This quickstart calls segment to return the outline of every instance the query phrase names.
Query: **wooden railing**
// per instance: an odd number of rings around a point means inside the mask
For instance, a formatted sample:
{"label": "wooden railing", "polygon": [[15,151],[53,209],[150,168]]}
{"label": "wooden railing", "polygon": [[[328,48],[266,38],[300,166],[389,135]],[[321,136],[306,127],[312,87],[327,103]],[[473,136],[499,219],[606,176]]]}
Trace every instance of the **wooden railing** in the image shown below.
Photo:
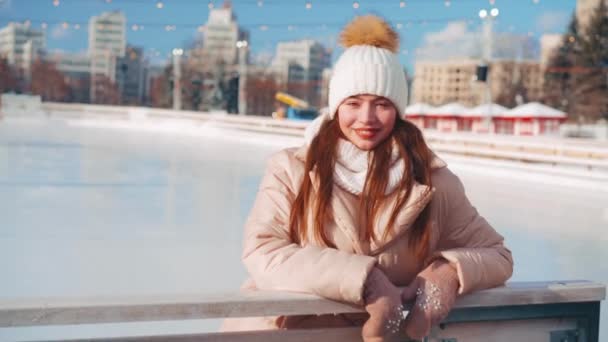
{"label": "wooden railing", "polygon": [[[362,312],[362,308],[343,303],[331,301],[309,294],[257,291],[244,291],[219,295],[204,295],[120,297],[9,299],[0,300],[0,327],[20,327],[54,325],[66,325],[200,319],[288,315],[314,315]],[[428,341],[502,341],[499,336],[491,338],[484,334],[485,339],[457,339],[466,338],[460,330],[475,322],[482,322],[476,329],[483,331],[489,324],[493,334],[507,334],[510,338],[527,330],[530,336],[568,331],[568,334],[577,334],[577,341],[597,342],[599,334],[599,302],[605,298],[606,291],[603,284],[585,281],[568,281],[564,282],[515,282],[503,287],[476,292],[459,298],[448,318],[438,327],[434,328]],[[360,341],[360,327],[299,330],[278,330],[246,332],[204,333],[189,335],[155,336],[124,338],[102,338],[103,341],[271,341]],[[524,341],[519,338],[507,341]],[[460,336],[444,337],[451,334]],[[528,342],[537,340],[524,339]]]}

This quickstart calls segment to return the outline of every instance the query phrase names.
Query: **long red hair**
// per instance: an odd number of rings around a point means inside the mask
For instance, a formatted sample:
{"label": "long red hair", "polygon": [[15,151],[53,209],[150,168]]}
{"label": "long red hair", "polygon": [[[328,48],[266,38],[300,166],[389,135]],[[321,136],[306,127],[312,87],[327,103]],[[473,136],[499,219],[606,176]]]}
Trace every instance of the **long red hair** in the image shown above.
{"label": "long red hair", "polygon": [[[431,169],[430,164],[433,156],[420,131],[414,124],[397,116],[394,127],[390,136],[374,148],[368,172],[360,199],[360,221],[364,224],[366,241],[384,241],[392,231],[396,218],[411,195],[414,181],[431,186]],[[301,186],[291,209],[289,226],[291,239],[299,244],[308,240],[309,229],[312,229],[314,239],[328,247],[336,248],[328,238],[324,226],[324,221],[332,217],[330,203],[333,187],[333,174],[337,156],[336,148],[338,140],[342,136],[337,117],[324,123],[310,144],[305,161],[305,171]],[[389,196],[385,195],[388,179],[393,143],[394,141],[406,165],[401,182],[396,190],[397,197],[385,231],[382,237],[377,237],[372,226],[381,208],[388,204]],[[428,205],[417,218],[408,231],[410,248],[414,249],[416,255],[421,258],[425,257],[428,251],[429,231],[429,210]],[[315,194],[310,177],[306,176],[312,169],[316,171],[319,181],[319,191]],[[307,218],[311,208],[314,219],[312,227],[307,225]]]}

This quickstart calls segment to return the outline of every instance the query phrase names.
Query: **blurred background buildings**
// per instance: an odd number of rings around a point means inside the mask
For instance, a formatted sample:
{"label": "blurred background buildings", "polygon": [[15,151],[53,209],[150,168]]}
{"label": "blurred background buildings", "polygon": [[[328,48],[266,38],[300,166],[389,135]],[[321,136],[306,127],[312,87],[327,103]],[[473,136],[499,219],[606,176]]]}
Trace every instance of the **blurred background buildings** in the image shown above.
{"label": "blurred background buildings", "polygon": [[[193,29],[193,38],[186,40],[164,61],[152,63],[144,47],[129,44],[127,32],[144,30],[144,25],[130,22],[122,11],[105,12],[91,17],[88,23],[88,50],[80,52],[49,51],[47,47],[48,23],[37,25],[29,21],[11,21],[0,29],[0,91],[37,94],[47,101],[163,107],[202,111],[218,110],[251,115],[270,115],[283,105],[275,99],[277,92],[284,92],[303,100],[311,107],[319,109],[326,105],[328,84],[336,45],[316,39],[299,39],[277,43],[272,56],[252,58],[251,32],[240,25],[232,4],[228,1],[216,7],[210,0],[208,16],[205,23]],[[492,30],[492,22],[501,16],[490,0],[489,12],[479,13],[484,25],[478,30],[468,30],[466,22],[448,22],[445,36],[429,35],[424,43],[413,51],[403,50],[403,54],[415,54],[410,70],[405,70],[411,87],[408,96],[411,103],[423,103],[435,106],[456,102],[469,107],[491,102],[510,108],[529,102],[540,102],[566,112],[571,121],[593,122],[608,115],[608,0],[578,0],[569,27],[562,27],[563,34],[545,34],[538,36]],[[65,30],[79,30],[85,25],[63,22],[57,28]],[[176,31],[176,25],[164,25],[165,32]],[[403,23],[395,23],[397,30],[407,29]],[[259,31],[270,30],[268,25],[260,25]],[[164,4],[159,0],[156,5],[160,10]],[[179,103],[174,103],[176,94],[180,96]],[[405,1],[400,1],[400,7],[405,7]],[[60,0],[52,0],[57,7]],[[288,30],[296,29],[290,24]]]}

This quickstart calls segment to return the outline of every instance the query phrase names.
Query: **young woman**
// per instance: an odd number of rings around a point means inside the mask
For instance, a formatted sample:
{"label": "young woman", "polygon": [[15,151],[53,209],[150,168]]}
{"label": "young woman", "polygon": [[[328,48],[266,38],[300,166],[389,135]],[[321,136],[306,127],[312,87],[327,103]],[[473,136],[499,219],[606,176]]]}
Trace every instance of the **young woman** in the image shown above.
{"label": "young woman", "polygon": [[[245,228],[243,261],[251,277],[245,287],[255,289],[307,292],[331,299],[365,306],[368,315],[332,315],[235,319],[225,321],[224,330],[246,330],[327,327],[362,325],[362,338],[367,341],[383,341],[406,334],[411,338],[421,338],[429,333],[430,327],[446,317],[458,295],[503,284],[512,274],[513,263],[510,251],[503,244],[503,237],[496,232],[468,201],[461,182],[427,146],[419,129],[402,117],[406,104],[406,83],[404,73],[395,54],[398,50],[398,35],[386,22],[375,16],[363,16],[353,20],[342,32],[341,39],[345,49],[334,68],[329,90],[329,112],[317,119],[307,131],[305,146],[284,150],[271,157]],[[404,301],[415,303],[406,319],[401,313]]]}

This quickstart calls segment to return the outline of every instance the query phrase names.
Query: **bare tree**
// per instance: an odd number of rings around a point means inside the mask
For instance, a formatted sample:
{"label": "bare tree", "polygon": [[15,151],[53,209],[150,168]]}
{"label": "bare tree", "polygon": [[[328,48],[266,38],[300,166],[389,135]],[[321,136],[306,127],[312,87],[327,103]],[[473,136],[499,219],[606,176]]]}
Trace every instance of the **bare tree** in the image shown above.
{"label": "bare tree", "polygon": [[256,74],[258,75],[249,75],[245,84],[246,97],[248,112],[253,113],[258,115],[269,116],[276,110],[275,94],[279,91],[279,86],[273,75]]}
{"label": "bare tree", "polygon": [[19,91],[17,75],[15,70],[10,66],[5,58],[0,58],[0,94],[6,92],[15,92]]}
{"label": "bare tree", "polygon": [[598,7],[594,13],[585,32],[580,32],[577,20],[574,15],[560,46],[550,60],[545,75],[544,102],[568,113],[570,119],[579,122],[587,120],[594,121],[603,116],[608,118],[608,18],[605,1],[600,1]]}
{"label": "bare tree", "polygon": [[66,101],[69,94],[69,87],[66,81],[64,74],[57,69],[54,63],[49,62],[38,59],[32,64],[31,74],[30,90],[32,94],[40,95],[43,101]]}

